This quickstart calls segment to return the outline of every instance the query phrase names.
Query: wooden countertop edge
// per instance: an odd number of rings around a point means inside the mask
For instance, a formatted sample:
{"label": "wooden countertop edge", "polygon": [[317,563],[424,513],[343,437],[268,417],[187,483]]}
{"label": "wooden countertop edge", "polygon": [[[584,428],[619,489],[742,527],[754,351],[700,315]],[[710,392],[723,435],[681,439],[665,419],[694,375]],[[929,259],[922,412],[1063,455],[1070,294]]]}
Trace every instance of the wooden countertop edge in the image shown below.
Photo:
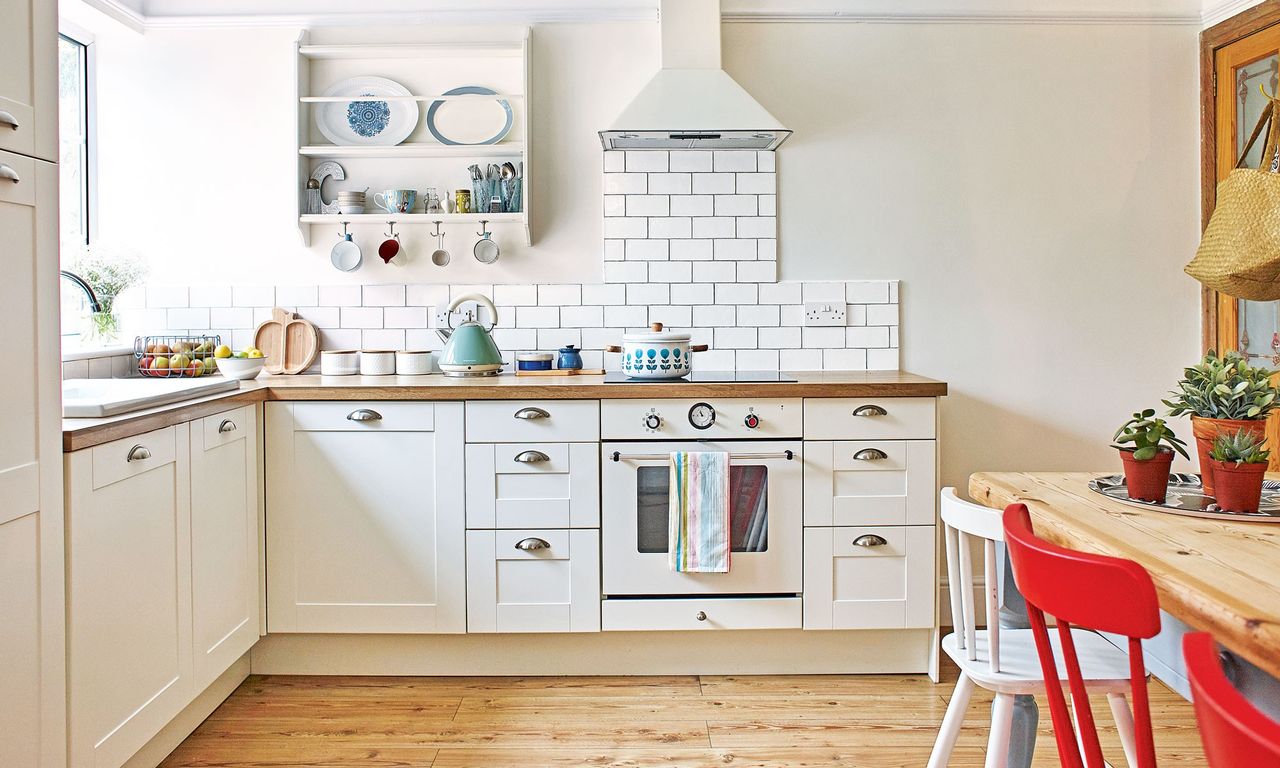
{"label": "wooden countertop edge", "polygon": [[69,452],[189,421],[240,405],[265,401],[354,400],[450,401],[467,400],[500,400],[518,398],[559,399],[621,399],[715,397],[809,397],[813,398],[868,397],[939,397],[947,395],[947,383],[925,379],[881,383],[812,381],[788,382],[643,384],[621,384],[523,381],[495,386],[491,383],[445,382],[434,376],[430,382],[418,385],[395,383],[373,385],[311,384],[271,378],[250,382],[251,388],[194,401],[173,404],[112,419],[86,419],[85,425],[67,427],[68,419],[63,422],[63,451]]}
{"label": "wooden countertop edge", "polygon": [[[1162,609],[1197,630],[1210,632],[1218,641],[1273,676],[1280,677],[1280,646],[1273,637],[1260,636],[1257,619],[1228,609],[1224,604],[1214,601],[1201,589],[1185,581],[1177,571],[1156,571],[1150,569]],[[1038,535],[1061,546],[1104,555],[1117,556],[1120,548],[1090,536],[1083,529],[1066,527],[1060,520],[1045,515],[1039,508],[1047,503],[1029,496],[1025,497],[995,486],[989,477],[992,473],[979,472],[970,476],[968,489],[971,500],[999,510],[1015,501],[1025,503],[1032,514]],[[1033,481],[1034,473],[1007,473],[1021,475]],[[1081,472],[1082,476],[1108,474]]]}

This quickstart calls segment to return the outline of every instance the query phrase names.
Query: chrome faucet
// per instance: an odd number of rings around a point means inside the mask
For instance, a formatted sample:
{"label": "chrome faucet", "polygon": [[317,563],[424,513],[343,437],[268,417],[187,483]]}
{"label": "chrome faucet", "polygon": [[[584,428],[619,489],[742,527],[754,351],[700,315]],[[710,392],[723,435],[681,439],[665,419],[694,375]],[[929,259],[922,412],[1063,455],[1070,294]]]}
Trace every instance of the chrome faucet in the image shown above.
{"label": "chrome faucet", "polygon": [[85,279],[74,273],[64,270],[60,270],[61,277],[72,282],[80,288],[87,296],[91,311],[95,313],[99,313],[103,311],[101,304],[92,288]]}

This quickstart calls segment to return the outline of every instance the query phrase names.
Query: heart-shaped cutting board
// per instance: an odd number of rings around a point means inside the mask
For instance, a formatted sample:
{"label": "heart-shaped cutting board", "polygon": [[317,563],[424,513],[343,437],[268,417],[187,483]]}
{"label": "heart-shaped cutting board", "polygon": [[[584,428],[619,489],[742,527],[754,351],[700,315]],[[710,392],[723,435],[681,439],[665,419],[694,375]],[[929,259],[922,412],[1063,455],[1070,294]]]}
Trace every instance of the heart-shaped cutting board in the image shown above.
{"label": "heart-shaped cutting board", "polygon": [[254,345],[268,358],[264,369],[271,374],[297,374],[304,371],[314,363],[319,351],[318,332],[310,322],[280,307],[272,309],[272,318],[260,324],[256,329]]}

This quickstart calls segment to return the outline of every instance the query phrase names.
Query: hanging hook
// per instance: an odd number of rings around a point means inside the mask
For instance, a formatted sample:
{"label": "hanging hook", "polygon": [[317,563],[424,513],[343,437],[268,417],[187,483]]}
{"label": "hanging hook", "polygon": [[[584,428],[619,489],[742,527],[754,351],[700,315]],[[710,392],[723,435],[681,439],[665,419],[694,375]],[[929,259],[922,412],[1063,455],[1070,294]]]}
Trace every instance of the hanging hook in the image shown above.
{"label": "hanging hook", "polygon": [[1274,101],[1278,99],[1276,96],[1267,92],[1265,84],[1261,83],[1259,85],[1259,89],[1262,95],[1270,100]]}
{"label": "hanging hook", "polygon": [[343,228],[341,234],[340,232],[340,237],[345,239],[348,235],[348,221],[342,221],[341,223]]}
{"label": "hanging hook", "polygon": [[396,237],[394,229],[395,227],[395,222],[389,219],[388,224],[390,231],[384,234],[385,237],[392,238]]}
{"label": "hanging hook", "polygon": [[441,237],[443,233],[442,233],[440,229],[441,222],[442,221],[438,220],[433,221],[435,229],[430,235],[432,237]]}
{"label": "hanging hook", "polygon": [[479,222],[483,231],[477,233],[478,236],[483,237],[489,237],[491,234],[487,228],[488,220],[480,220]]}

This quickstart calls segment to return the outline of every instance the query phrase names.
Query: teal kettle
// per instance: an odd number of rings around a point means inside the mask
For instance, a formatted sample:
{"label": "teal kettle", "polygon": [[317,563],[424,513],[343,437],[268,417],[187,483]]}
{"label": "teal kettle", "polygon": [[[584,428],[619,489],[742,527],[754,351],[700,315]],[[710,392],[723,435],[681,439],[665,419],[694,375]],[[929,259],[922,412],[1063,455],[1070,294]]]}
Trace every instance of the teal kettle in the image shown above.
{"label": "teal kettle", "polygon": [[[444,375],[456,377],[489,376],[498,374],[501,370],[503,362],[501,353],[489,332],[498,322],[497,310],[490,299],[480,294],[466,294],[454,299],[447,308],[450,329],[437,329],[437,333],[445,343],[439,355],[439,366]],[[458,307],[467,302],[475,302],[487,309],[492,320],[491,325],[487,328],[468,315],[468,320],[456,328],[452,327],[452,314]]]}

